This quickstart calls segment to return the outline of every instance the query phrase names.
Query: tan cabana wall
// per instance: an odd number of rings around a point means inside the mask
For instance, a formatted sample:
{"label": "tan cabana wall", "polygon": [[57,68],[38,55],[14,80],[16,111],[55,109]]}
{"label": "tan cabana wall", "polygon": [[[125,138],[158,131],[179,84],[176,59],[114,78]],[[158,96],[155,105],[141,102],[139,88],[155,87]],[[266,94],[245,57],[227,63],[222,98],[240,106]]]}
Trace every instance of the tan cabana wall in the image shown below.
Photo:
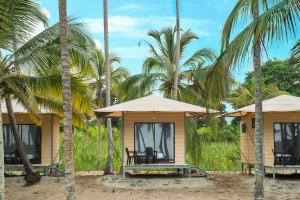
{"label": "tan cabana wall", "polygon": [[[124,124],[124,148],[128,148],[130,151],[134,150],[134,123],[139,122],[174,122],[175,124],[175,164],[185,164],[185,142],[184,121],[185,115],[183,112],[179,113],[169,112],[162,113],[148,112],[140,113],[124,113],[123,126]],[[124,164],[126,164],[127,157],[126,156],[126,152],[124,152]]]}
{"label": "tan cabana wall", "polygon": [[[53,163],[57,163],[59,159],[58,153],[59,149],[59,124],[60,120],[58,116],[54,114],[50,113],[41,114],[42,123],[41,126],[41,164],[47,165],[51,164],[51,159],[55,157],[56,155],[56,160],[53,161]],[[34,124],[27,113],[15,113],[16,120],[17,124]],[[7,113],[2,113],[3,119],[3,124],[9,124],[9,121]],[[51,138],[53,138],[53,150],[51,147]]]}
{"label": "tan cabana wall", "polygon": [[[274,147],[274,123],[286,122],[287,123],[300,122],[300,112],[264,112],[264,140],[265,162],[265,166],[274,166],[274,156],[272,150]],[[255,129],[252,126],[252,118],[254,118],[254,114],[249,114],[244,116],[241,122],[241,127],[244,122],[247,127],[246,133],[242,133],[242,128],[241,131],[240,137],[241,147],[241,158],[242,162],[246,163],[255,164],[255,156],[254,143],[255,139],[254,134]]]}

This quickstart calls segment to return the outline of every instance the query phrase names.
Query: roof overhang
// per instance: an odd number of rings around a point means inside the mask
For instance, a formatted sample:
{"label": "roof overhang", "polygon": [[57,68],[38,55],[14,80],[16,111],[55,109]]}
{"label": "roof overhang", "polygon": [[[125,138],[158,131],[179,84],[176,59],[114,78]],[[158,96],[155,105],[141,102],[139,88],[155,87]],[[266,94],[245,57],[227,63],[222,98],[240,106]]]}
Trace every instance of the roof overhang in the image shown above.
{"label": "roof overhang", "polygon": [[121,118],[126,113],[158,113],[156,114],[163,113],[184,113],[186,117],[202,117],[208,114],[218,114],[216,113],[211,113],[193,112],[189,112],[167,111],[122,111],[108,112],[102,111],[100,112],[96,110],[94,112],[97,118]]}

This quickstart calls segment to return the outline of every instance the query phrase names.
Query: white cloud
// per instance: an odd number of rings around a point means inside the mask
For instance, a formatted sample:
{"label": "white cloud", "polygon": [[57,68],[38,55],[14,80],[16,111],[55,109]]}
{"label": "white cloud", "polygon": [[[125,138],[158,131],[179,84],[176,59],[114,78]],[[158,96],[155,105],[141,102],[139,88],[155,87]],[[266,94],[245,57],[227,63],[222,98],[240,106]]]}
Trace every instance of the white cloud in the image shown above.
{"label": "white cloud", "polygon": [[98,49],[100,49],[102,46],[100,40],[96,39],[94,39],[95,44]]}
{"label": "white cloud", "polygon": [[46,9],[47,8],[42,7],[42,10],[47,17],[49,20],[51,16],[50,12]]}
{"label": "white cloud", "polygon": [[[112,34],[116,33],[120,37],[138,38],[142,38],[146,36],[147,32],[152,29],[159,29],[163,27],[175,26],[175,17],[158,17],[154,16],[146,17],[133,17],[116,15],[109,18],[109,32]],[[191,29],[195,32],[201,37],[205,36],[209,36],[213,34],[217,28],[217,24],[213,21],[205,19],[200,19],[182,18],[181,20],[182,28],[187,29]],[[103,18],[89,18],[83,20],[88,26],[91,32],[96,33],[103,33]]]}
{"label": "white cloud", "polygon": [[138,46],[131,46],[121,47],[113,48],[112,51],[118,55],[121,55],[123,59],[124,58],[135,59],[140,59],[144,57],[145,57],[146,54],[148,50],[149,49],[145,46],[140,46],[136,45]]}
{"label": "white cloud", "polygon": [[135,10],[139,10],[144,9],[144,6],[141,4],[126,4],[122,5],[115,10],[120,11],[124,11]]}

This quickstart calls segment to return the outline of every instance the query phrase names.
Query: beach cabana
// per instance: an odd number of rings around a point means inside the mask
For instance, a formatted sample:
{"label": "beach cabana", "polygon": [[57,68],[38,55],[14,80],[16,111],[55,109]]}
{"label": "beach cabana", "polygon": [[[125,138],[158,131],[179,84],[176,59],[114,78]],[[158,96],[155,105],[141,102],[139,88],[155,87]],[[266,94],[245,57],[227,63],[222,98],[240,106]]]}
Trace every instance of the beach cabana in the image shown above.
{"label": "beach cabana", "polygon": [[[264,133],[264,156],[265,168],[271,168],[273,171],[273,176],[275,179],[275,172],[278,170],[295,170],[300,169],[300,97],[298,97],[287,95],[283,95],[267,100],[263,101]],[[226,116],[235,117],[241,117],[240,128],[241,159],[243,169],[246,164],[251,169],[255,162],[254,138],[255,128],[255,104],[247,106],[236,110],[236,111],[226,114]]]}
{"label": "beach cabana", "polygon": [[[30,118],[27,110],[17,102],[13,101],[12,104],[18,127],[19,134],[28,157],[33,166],[39,167],[46,166],[56,163],[58,163],[59,155],[59,126],[60,118],[55,114],[51,112],[44,109],[41,109],[40,117],[42,122],[40,126],[36,125]],[[15,140],[10,127],[10,123],[5,103],[1,102],[3,123],[4,147],[4,161],[6,167],[12,167],[17,166],[22,164],[17,152]]]}
{"label": "beach cabana", "polygon": [[95,111],[97,117],[114,117],[122,119],[122,151],[123,177],[124,179],[126,170],[131,169],[140,168],[144,169],[159,168],[185,169],[189,171],[190,168],[186,161],[185,125],[185,117],[202,117],[208,112],[215,113],[216,111],[193,105],[152,95],[96,110]]}

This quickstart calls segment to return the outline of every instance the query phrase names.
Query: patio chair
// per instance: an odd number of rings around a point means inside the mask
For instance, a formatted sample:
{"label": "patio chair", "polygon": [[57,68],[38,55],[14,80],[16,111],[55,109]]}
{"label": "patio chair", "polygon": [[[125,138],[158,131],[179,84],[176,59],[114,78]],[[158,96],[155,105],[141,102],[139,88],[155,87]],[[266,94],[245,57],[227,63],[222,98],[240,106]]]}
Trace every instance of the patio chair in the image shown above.
{"label": "patio chair", "polygon": [[146,161],[147,165],[151,160],[151,163],[155,164],[153,163],[157,163],[157,151],[154,151],[152,147],[146,147],[145,149],[146,157]]}
{"label": "patio chair", "polygon": [[282,154],[280,153],[276,153],[273,148],[272,150],[274,157],[274,165],[282,165],[283,164],[282,161]]}
{"label": "patio chair", "polygon": [[125,149],[127,156],[127,165],[131,165],[129,164],[134,163],[136,162],[136,155],[135,151],[129,151],[128,148],[125,148]]}

